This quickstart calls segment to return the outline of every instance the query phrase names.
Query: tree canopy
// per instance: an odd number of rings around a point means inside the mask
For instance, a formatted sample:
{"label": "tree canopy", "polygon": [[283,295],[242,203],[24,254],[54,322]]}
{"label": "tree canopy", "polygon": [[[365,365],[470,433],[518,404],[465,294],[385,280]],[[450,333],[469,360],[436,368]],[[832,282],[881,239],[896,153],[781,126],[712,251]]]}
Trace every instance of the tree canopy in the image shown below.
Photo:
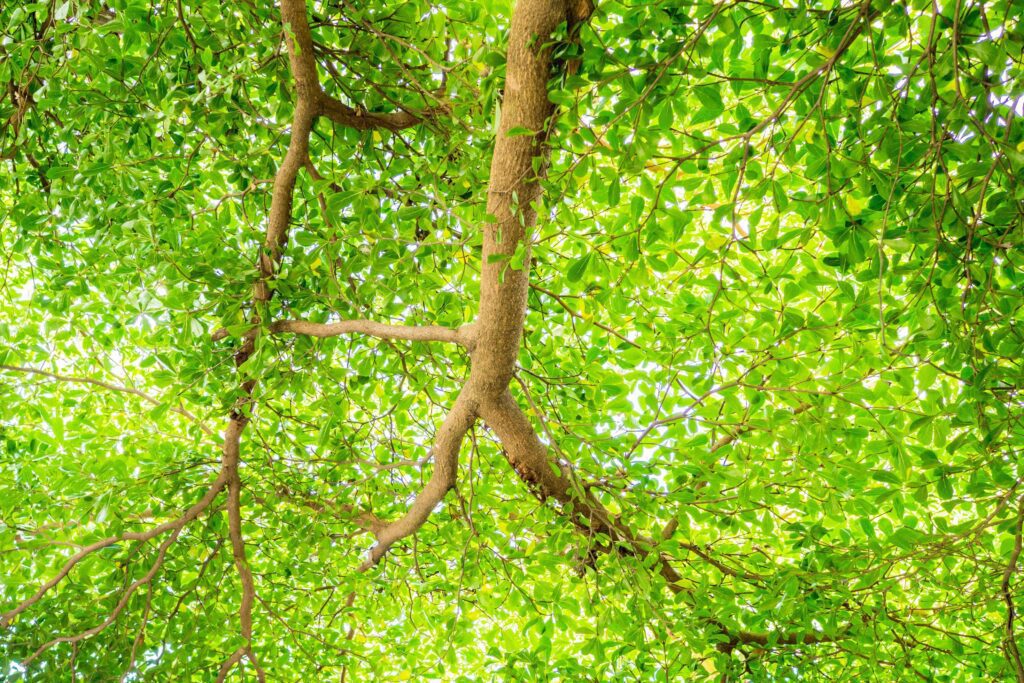
{"label": "tree canopy", "polygon": [[813,680],[1024,681],[1018,631],[1024,490],[1022,399],[1024,237],[1024,3],[1002,0],[661,0],[257,1],[46,0],[0,3],[0,681]]}

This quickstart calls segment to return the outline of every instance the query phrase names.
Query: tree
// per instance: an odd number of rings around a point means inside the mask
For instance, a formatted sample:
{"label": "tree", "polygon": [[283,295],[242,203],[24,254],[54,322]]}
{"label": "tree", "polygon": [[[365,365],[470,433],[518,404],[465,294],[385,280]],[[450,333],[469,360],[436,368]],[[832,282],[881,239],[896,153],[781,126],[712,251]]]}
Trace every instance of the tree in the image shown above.
{"label": "tree", "polygon": [[852,680],[1024,680],[1015,624],[1022,535],[1021,291],[1024,5],[1006,0],[798,3],[751,0],[634,3],[549,0],[365,3],[325,0],[238,3],[48,0],[0,6],[0,136],[3,273],[0,307],[0,550],[2,680]]}

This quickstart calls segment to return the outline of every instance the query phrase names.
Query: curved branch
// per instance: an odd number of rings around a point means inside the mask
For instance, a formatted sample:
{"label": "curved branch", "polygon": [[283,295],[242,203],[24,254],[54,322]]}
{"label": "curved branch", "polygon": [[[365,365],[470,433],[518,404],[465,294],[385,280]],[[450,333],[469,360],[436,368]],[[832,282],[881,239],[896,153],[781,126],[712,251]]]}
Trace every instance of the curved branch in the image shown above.
{"label": "curved branch", "polygon": [[419,530],[439,503],[456,484],[459,453],[463,437],[476,420],[476,404],[465,389],[456,400],[437,433],[432,451],[434,459],[434,469],[430,479],[417,496],[405,515],[396,521],[380,526],[373,531],[377,542],[371,549],[368,557],[360,567],[360,571],[365,571],[376,565],[384,556],[393,544]]}
{"label": "curved branch", "polygon": [[[312,40],[307,20],[305,0],[280,0],[280,10],[291,71],[297,93],[288,148],[274,178],[264,246],[259,256],[259,272],[254,285],[253,296],[254,307],[270,302],[274,295],[271,285],[280,264],[292,217],[295,187],[299,171],[308,159],[309,143],[314,123],[319,113],[321,89],[317,79]],[[251,416],[256,378],[248,378],[241,381],[242,396],[232,409],[225,438],[223,475],[228,488],[229,532],[235,564],[243,588],[239,610],[240,630],[245,643],[232,653],[222,665],[217,680],[222,682],[234,666],[246,656],[252,663],[261,682],[265,677],[252,648],[252,607],[255,596],[255,587],[251,570],[246,559],[242,532],[240,502],[241,481],[238,469],[240,460],[240,440]],[[255,350],[255,337],[261,320],[257,311],[249,317],[254,328],[244,336],[244,342],[234,356],[236,367],[242,366]]]}
{"label": "curved branch", "polygon": [[[242,529],[240,500],[241,482],[239,472],[241,436],[249,420],[236,414],[229,421],[223,451],[222,475],[225,480],[228,491],[229,538],[232,546],[233,557],[242,587],[242,593],[239,609],[240,632],[246,643],[241,646],[223,663],[217,681],[223,681],[232,668],[244,657],[251,661],[261,682],[265,680],[265,675],[252,648],[252,606],[255,600],[255,587],[251,570],[246,558]],[[251,388],[253,384],[245,384]]]}
{"label": "curved branch", "polygon": [[251,647],[252,631],[252,607],[255,600],[255,588],[252,572],[246,557],[242,526],[240,502],[241,482],[236,462],[229,466],[228,487],[229,537],[232,545],[233,557],[242,586],[242,595],[239,609],[240,627],[241,634],[248,644],[242,648],[243,654],[249,658],[255,668],[260,681],[264,680],[264,674]]}
{"label": "curved branch", "polygon": [[421,112],[404,111],[385,113],[367,111],[348,106],[324,92],[319,81],[312,37],[304,0],[282,0],[281,8],[292,73],[295,79],[300,100],[308,101],[313,119],[323,116],[336,123],[359,130],[382,129],[397,131],[412,127],[446,110],[441,107],[428,109]]}
{"label": "curved branch", "polygon": [[175,529],[169,537],[159,547],[157,557],[150,569],[144,576],[130,584],[112,611],[103,622],[74,636],[62,636],[51,640],[39,647],[35,652],[20,663],[22,666],[26,666],[37,658],[48,649],[60,643],[76,643],[98,634],[103,631],[113,623],[127,605],[132,596],[139,587],[150,583],[163,564],[168,549],[177,539],[181,531],[181,527]]}
{"label": "curved branch", "polygon": [[223,489],[228,480],[223,469],[204,496],[177,519],[163,523],[145,532],[129,532],[97,541],[84,547],[69,558],[62,568],[55,576],[40,587],[37,592],[14,608],[0,615],[0,629],[7,628],[15,617],[36,603],[50,590],[63,580],[76,566],[91,554],[122,541],[147,541],[168,531],[178,531],[204,511]]}
{"label": "curved branch", "polygon": [[[688,594],[680,576],[667,556],[660,552],[655,541],[638,534],[614,518],[600,502],[584,489],[570,464],[552,459],[527,418],[509,392],[495,400],[480,405],[480,418],[497,434],[503,446],[506,459],[531,491],[542,500],[552,498],[559,503],[559,507],[580,531],[589,536],[601,535],[614,542],[601,550],[637,558],[642,561],[655,554],[658,571],[674,594]],[[779,633],[763,634],[734,629],[715,619],[705,619],[706,623],[713,626],[734,642],[764,645],[786,645],[831,642],[841,637],[845,630],[836,636],[818,633]],[[728,567],[692,544],[682,544],[686,548],[723,573],[743,580],[760,580],[764,577]]]}
{"label": "curved branch", "polygon": [[[116,392],[134,395],[155,406],[165,405],[164,402],[139,390],[86,377],[67,376],[28,367],[0,364],[0,370],[37,375],[69,383],[87,384],[107,389]],[[170,406],[168,410],[184,417],[194,423],[205,433],[210,436],[215,436],[215,432],[204,424],[199,418],[185,408]]]}

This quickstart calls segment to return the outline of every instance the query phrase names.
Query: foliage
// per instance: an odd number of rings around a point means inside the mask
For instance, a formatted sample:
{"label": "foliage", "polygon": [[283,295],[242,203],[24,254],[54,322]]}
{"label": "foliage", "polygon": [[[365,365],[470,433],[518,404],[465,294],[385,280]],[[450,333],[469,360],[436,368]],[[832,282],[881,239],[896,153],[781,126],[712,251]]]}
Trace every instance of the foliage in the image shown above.
{"label": "foliage", "polygon": [[[600,2],[585,28],[542,37],[553,52],[549,96],[559,112],[542,135],[550,149],[532,241],[501,261],[502,278],[529,270],[530,291],[512,394],[560,465],[622,526],[657,545],[651,553],[572,521],[572,509],[523,484],[487,421],[475,423],[462,446],[458,485],[415,534],[398,541],[378,566],[365,567],[374,520],[400,518],[428,480],[433,436],[470,375],[470,353],[456,344],[365,335],[274,334],[273,320],[355,320],[456,329],[474,322],[479,308],[491,154],[515,84],[505,81],[510,2],[309,2],[315,56],[322,88],[352,114],[317,120],[291,209],[289,238],[265,299],[254,299],[275,179],[290,139],[297,96],[278,8],[263,2],[50,1],[0,4],[0,159],[0,287],[0,610],[8,613],[56,577],[62,579],[0,631],[0,680],[65,680],[72,667],[86,680],[211,680],[239,647],[255,653],[229,674],[252,677],[256,660],[269,680],[1024,680],[1014,636],[1014,604],[1021,539],[1022,227],[1024,3],[966,0],[836,3],[729,1]],[[220,496],[178,530],[139,538],[199,502],[220,472],[223,424],[241,411],[250,421],[241,442],[241,529],[255,586],[251,643],[238,626],[245,581],[233,552],[228,498]],[[67,572],[57,575],[75,551],[116,536]],[[372,117],[412,112],[419,122],[390,129]]]}

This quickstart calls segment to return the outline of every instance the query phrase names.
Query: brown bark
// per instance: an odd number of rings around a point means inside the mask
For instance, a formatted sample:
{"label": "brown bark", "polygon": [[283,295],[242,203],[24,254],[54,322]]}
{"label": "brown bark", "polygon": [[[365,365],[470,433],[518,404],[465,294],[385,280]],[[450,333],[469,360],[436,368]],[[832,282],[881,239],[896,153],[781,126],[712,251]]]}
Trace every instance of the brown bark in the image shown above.
{"label": "brown bark", "polygon": [[[562,21],[576,24],[588,17],[570,13],[569,3],[540,0],[519,0],[514,8],[509,39],[504,102],[491,165],[486,212],[496,220],[483,226],[482,268],[479,311],[474,328],[470,375],[438,435],[433,452],[436,464],[430,480],[404,516],[381,529],[364,569],[377,564],[391,545],[419,529],[456,480],[459,444],[478,416],[483,418],[500,437],[517,472],[527,483],[549,495],[564,496],[570,482],[566,476],[555,476],[548,464],[547,453],[507,390],[515,371],[525,315],[529,285],[530,233],[536,222],[535,200],[540,196],[540,181],[547,159],[545,139],[555,109],[548,96],[548,81],[551,75],[551,37]],[[517,271],[508,266],[517,249],[524,250],[523,267]],[[537,131],[534,136],[508,136],[514,127]]]}
{"label": "brown bark", "polygon": [[[267,229],[253,292],[252,332],[245,335],[234,359],[239,369],[254,353],[261,322],[258,309],[273,299],[274,291],[271,285],[281,261],[292,216],[295,190],[299,172],[309,162],[309,142],[313,127],[320,116],[361,129],[376,127],[397,130],[419,123],[423,117],[404,112],[393,114],[373,114],[357,111],[326,95],[319,82],[305,0],[280,0],[281,18],[296,95],[289,146],[274,178]],[[239,610],[240,632],[246,642],[223,661],[217,681],[224,680],[233,667],[245,657],[252,662],[260,681],[265,679],[252,647],[252,608],[255,602],[255,585],[247,558],[242,531],[240,459],[240,440],[254,409],[253,394],[257,378],[242,378],[243,397],[233,408],[224,437],[222,474],[228,493],[229,534],[234,560],[242,587]],[[425,518],[454,481],[459,443],[468,426],[462,428],[462,423],[471,420],[471,409],[458,414],[454,408],[439,435],[434,477],[407,516],[411,525],[420,517]],[[423,339],[440,338],[464,344],[469,344],[469,332],[439,328],[400,328],[364,321],[351,321],[324,326],[300,321],[284,321],[268,327],[273,331],[286,331],[326,336],[360,331],[386,338]],[[387,550],[389,537],[402,538],[404,527],[391,525],[380,532],[378,546],[380,555]]]}

